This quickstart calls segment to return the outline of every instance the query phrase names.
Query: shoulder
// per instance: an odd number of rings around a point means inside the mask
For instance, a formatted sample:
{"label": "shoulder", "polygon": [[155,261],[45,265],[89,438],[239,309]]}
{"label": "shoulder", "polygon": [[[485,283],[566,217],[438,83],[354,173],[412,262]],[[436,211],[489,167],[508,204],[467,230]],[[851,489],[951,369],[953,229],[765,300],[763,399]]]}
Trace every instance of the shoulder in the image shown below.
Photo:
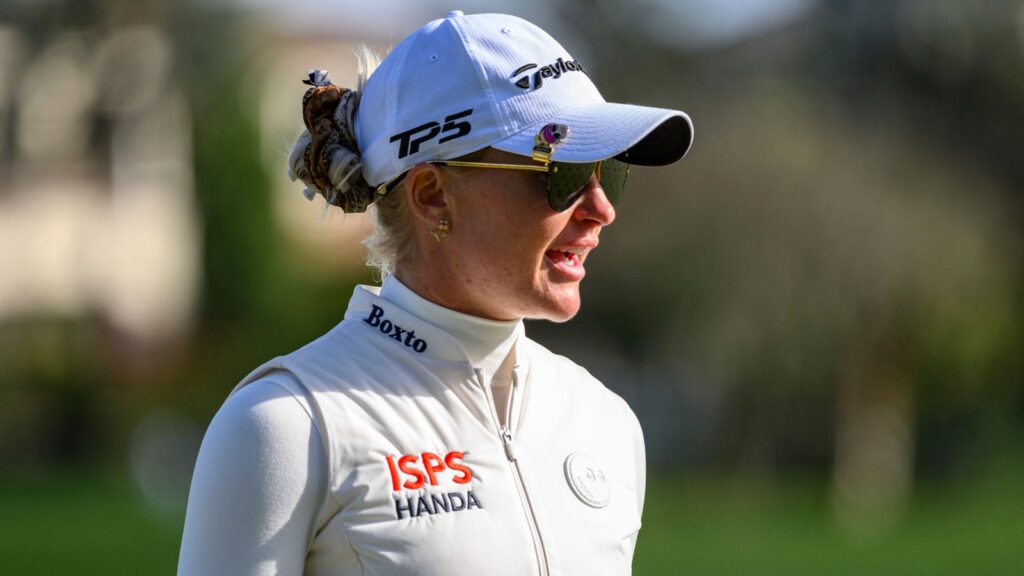
{"label": "shoulder", "polygon": [[263,501],[266,487],[274,487],[277,499],[298,499],[299,495],[308,492],[316,495],[323,480],[328,459],[324,448],[323,437],[312,415],[310,403],[287,374],[275,372],[238,389],[227,398],[214,417],[204,437],[197,461],[193,484],[204,488],[207,493],[233,493],[244,501]]}
{"label": "shoulder", "polygon": [[270,377],[257,380],[234,392],[215,415],[202,443],[192,480],[179,560],[179,574],[278,573],[301,574],[305,550],[320,525],[327,484],[326,464],[322,455],[320,438],[301,399],[289,390],[286,378]]}
{"label": "shoulder", "polygon": [[311,440],[318,435],[315,425],[309,400],[291,376],[282,372],[272,372],[238,389],[227,398],[211,422],[205,442],[223,442],[233,447],[231,452],[236,453],[247,446],[260,453],[274,453],[287,452],[293,449],[306,450]]}
{"label": "shoulder", "polygon": [[563,373],[585,383],[601,385],[599,381],[586,369],[567,357],[557,354],[530,338],[524,337],[521,341],[521,345],[531,367],[541,370]]}
{"label": "shoulder", "polygon": [[377,330],[369,330],[360,319],[346,318],[328,332],[282,358],[286,362],[303,366],[314,373],[353,374],[366,369],[374,374],[391,365],[386,359],[400,359],[404,348],[391,346],[396,341]]}
{"label": "shoulder", "polygon": [[309,422],[308,402],[301,387],[293,375],[281,370],[272,370],[230,394],[223,404],[215,417],[233,420],[247,420],[271,423],[279,420],[281,415],[291,417],[306,413]]}
{"label": "shoulder", "polygon": [[535,371],[543,378],[558,382],[560,386],[573,395],[575,402],[586,401],[592,404],[598,404],[606,414],[618,416],[628,421],[630,426],[638,427],[637,419],[627,402],[582,366],[567,357],[555,353],[530,338],[523,338],[524,352],[527,356],[531,371]]}
{"label": "shoulder", "polygon": [[259,386],[265,392],[280,396],[282,391],[286,392],[309,411],[316,390],[322,383],[329,382],[333,390],[345,389],[347,380],[359,379],[361,374],[379,372],[379,368],[391,365],[383,357],[379,346],[356,332],[352,321],[346,319],[326,333],[295,350],[267,361],[247,374],[235,388],[226,406],[237,404],[244,408],[245,402],[234,398],[244,391],[243,399],[255,393],[248,389],[265,379],[272,380]]}

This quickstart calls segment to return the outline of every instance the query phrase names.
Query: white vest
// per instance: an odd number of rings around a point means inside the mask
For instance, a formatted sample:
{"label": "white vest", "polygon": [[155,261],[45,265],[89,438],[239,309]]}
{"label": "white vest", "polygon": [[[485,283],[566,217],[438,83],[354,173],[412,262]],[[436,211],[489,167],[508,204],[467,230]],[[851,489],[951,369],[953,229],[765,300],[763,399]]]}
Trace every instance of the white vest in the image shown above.
{"label": "white vest", "polygon": [[329,462],[327,513],[307,552],[306,573],[313,575],[571,575],[629,574],[642,503],[637,469],[640,428],[628,405],[583,369],[524,337],[519,339],[507,427],[500,426],[490,391],[452,336],[408,313],[364,287],[358,287],[342,322],[322,337],[291,354],[271,360],[247,376],[237,388],[282,371],[292,374],[311,408]]}

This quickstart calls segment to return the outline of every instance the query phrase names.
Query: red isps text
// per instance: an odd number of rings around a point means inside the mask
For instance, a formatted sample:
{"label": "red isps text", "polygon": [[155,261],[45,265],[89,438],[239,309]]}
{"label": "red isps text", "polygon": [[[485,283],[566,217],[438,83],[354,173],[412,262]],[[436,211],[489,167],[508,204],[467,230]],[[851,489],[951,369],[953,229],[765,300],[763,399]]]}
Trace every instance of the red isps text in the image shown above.
{"label": "red isps text", "polygon": [[398,491],[402,488],[413,490],[420,489],[426,482],[435,487],[438,483],[438,474],[448,469],[457,473],[451,479],[457,484],[465,484],[470,482],[473,476],[471,469],[462,463],[464,455],[461,451],[453,451],[446,454],[444,458],[430,452],[424,452],[418,455],[403,455],[397,458],[391,454],[386,457],[391,477],[393,491]]}

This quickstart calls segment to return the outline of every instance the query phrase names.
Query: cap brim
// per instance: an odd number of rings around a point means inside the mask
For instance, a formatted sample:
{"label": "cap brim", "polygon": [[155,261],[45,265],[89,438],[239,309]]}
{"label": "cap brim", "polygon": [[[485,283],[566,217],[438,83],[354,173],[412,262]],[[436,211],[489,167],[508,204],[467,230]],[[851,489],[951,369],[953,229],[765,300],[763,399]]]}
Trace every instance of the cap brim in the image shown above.
{"label": "cap brim", "polygon": [[686,114],[677,110],[604,102],[595,102],[564,110],[556,115],[530,126],[507,138],[492,144],[493,148],[529,157],[534,149],[536,135],[541,128],[550,123],[564,124],[569,128],[568,136],[554,147],[551,160],[566,162],[595,162],[613,157],[632,164],[655,166],[670,164],[682,158],[690,148],[693,136],[692,122]]}

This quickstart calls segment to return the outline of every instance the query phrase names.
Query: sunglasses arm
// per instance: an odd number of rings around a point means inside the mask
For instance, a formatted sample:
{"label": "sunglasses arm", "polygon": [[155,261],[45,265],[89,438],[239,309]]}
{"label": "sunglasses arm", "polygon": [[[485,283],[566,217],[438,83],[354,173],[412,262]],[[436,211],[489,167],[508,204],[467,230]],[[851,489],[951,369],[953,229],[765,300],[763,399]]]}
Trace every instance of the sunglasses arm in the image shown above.
{"label": "sunglasses arm", "polygon": [[502,169],[541,172],[547,173],[549,170],[549,165],[534,165],[512,164],[489,163],[479,162],[457,161],[433,161],[429,163],[441,166],[468,167],[496,169]]}

